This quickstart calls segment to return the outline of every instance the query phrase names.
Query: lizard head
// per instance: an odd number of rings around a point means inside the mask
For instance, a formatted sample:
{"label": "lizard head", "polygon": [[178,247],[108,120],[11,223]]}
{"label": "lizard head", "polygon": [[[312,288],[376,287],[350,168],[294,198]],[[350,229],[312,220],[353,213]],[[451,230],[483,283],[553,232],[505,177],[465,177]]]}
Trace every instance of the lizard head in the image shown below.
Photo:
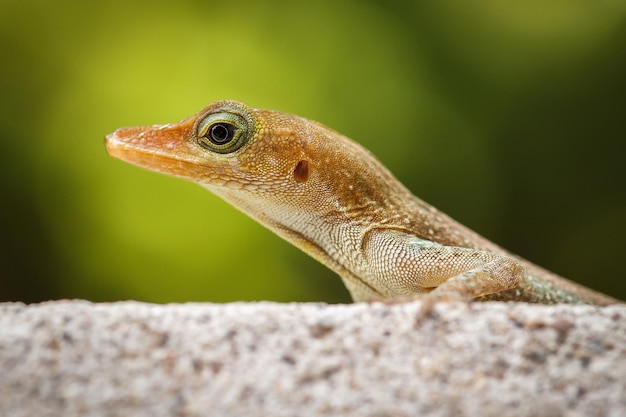
{"label": "lizard head", "polygon": [[[191,117],[174,124],[158,125],[119,129],[105,137],[106,151],[112,156],[147,169],[191,180],[204,186],[250,214],[267,215],[273,210],[298,210],[317,211],[322,214],[358,205],[378,194],[376,177],[385,169],[371,169],[379,163],[362,147],[321,124],[299,117],[268,110],[254,109],[235,101],[219,101],[209,105]],[[263,213],[249,213],[258,209],[261,204]]]}

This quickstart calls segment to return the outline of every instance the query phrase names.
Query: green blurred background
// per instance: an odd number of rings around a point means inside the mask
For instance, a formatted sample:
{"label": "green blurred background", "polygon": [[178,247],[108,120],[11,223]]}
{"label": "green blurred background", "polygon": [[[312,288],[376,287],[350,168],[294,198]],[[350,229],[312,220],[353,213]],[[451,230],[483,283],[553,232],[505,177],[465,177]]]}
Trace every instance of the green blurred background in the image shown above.
{"label": "green blurred background", "polygon": [[403,2],[396,1],[236,2],[194,1],[0,1],[1,87],[0,152],[2,236],[0,251],[0,300],[36,301],[63,298],[83,298],[96,301],[130,299],[157,302],[256,300],[348,302],[349,297],[338,277],[197,185],[145,171],[106,156],[102,137],[121,126],[174,122],[190,115],[213,100],[229,98],[318,120],[353,138],[372,150],[415,194],[507,248],[565,276],[626,300],[623,264],[626,232],[625,152],[626,94],[626,2],[618,0]]}

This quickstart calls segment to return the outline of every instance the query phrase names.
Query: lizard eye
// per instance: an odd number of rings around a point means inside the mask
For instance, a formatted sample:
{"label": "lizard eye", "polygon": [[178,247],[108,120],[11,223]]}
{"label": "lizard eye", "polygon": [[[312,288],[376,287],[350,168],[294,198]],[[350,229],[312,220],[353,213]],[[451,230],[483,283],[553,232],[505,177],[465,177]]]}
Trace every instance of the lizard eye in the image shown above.
{"label": "lizard eye", "polygon": [[235,113],[222,111],[209,114],[200,120],[197,129],[197,138],[198,142],[202,147],[215,152],[224,154],[234,152],[246,143],[250,135],[249,124],[245,117]]}

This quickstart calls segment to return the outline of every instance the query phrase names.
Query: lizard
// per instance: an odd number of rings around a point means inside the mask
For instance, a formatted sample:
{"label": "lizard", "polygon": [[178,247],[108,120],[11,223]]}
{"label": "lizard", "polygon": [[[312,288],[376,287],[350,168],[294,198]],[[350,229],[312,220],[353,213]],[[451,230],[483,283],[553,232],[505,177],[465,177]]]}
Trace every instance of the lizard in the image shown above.
{"label": "lizard", "polygon": [[522,301],[536,303],[557,303],[609,305],[620,301],[561,277],[505,250],[415,196],[402,184],[366,149],[354,141],[315,121],[271,110],[256,109],[234,100],[222,100],[210,104],[192,116],[174,124],[121,128],[105,137],[105,146],[109,155],[140,167],[195,182],[222,198],[332,270],[340,276],[354,301],[422,299],[435,300]]}

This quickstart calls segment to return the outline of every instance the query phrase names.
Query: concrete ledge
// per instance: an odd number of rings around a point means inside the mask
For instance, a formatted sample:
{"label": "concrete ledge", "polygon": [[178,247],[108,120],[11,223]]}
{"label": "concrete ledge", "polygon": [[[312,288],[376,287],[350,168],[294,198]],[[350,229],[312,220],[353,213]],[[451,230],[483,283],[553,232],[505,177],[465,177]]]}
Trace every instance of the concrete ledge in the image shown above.
{"label": "concrete ledge", "polygon": [[259,303],[154,305],[132,302],[97,304],[81,301],[59,301],[27,306],[19,303],[0,304],[0,415],[5,416],[280,416],[504,416],[619,416],[626,415],[626,307],[548,306],[497,303],[437,304],[429,316],[420,315],[420,303],[391,305],[373,304],[336,305]]}

